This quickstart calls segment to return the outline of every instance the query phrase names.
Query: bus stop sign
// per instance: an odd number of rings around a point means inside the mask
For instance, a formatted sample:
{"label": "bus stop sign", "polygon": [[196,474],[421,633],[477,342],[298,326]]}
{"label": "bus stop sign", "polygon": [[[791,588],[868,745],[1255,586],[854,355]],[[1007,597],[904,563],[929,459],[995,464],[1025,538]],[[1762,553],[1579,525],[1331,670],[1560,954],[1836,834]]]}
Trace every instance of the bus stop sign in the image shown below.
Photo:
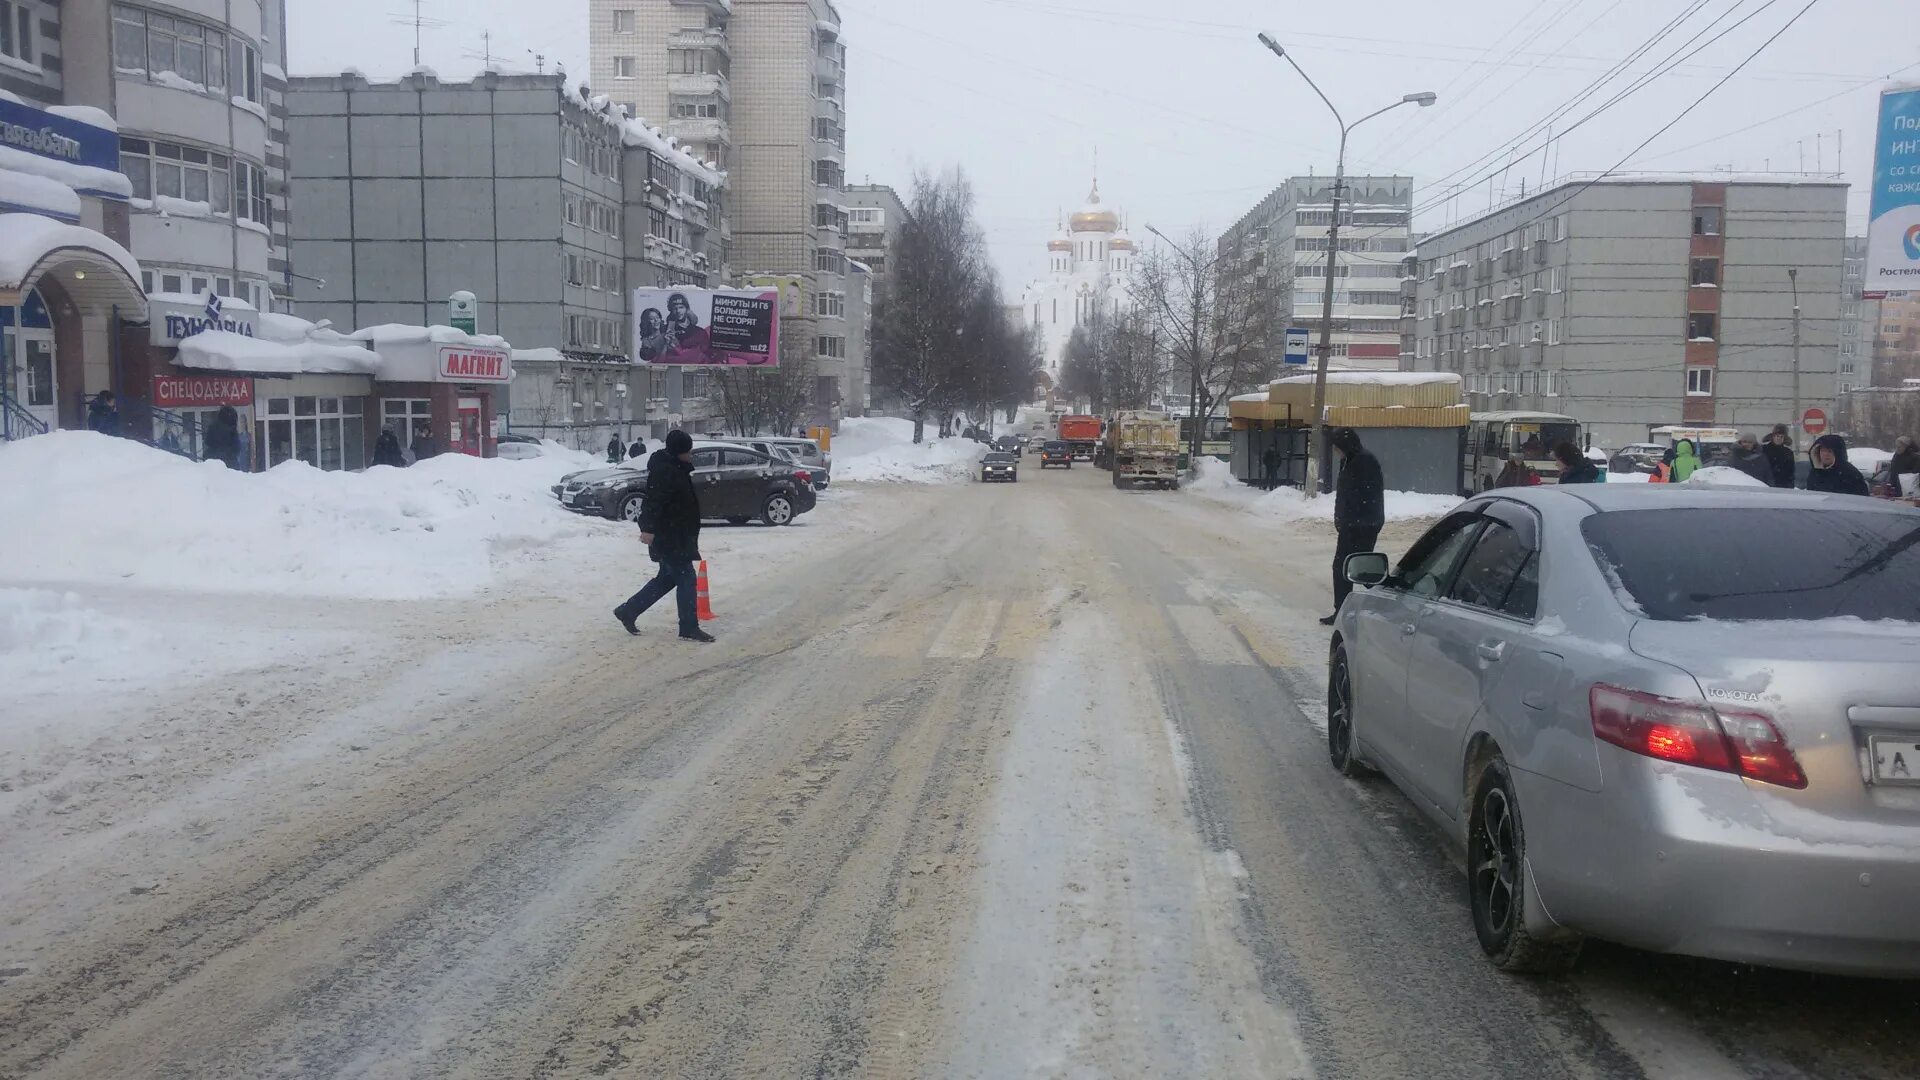
{"label": "bus stop sign", "polygon": [[1287,365],[1304,365],[1308,362],[1309,340],[1309,331],[1304,328],[1289,328],[1284,331],[1284,360]]}

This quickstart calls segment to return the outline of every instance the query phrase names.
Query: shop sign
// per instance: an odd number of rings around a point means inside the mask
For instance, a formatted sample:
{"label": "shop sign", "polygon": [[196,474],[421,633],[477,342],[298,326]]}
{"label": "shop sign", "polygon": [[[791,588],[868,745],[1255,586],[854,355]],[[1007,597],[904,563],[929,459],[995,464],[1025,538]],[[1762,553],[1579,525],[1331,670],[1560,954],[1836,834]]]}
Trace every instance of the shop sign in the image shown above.
{"label": "shop sign", "polygon": [[508,351],[501,349],[477,346],[443,346],[440,350],[439,373],[443,381],[464,382],[509,382],[511,378]]}
{"label": "shop sign", "polygon": [[176,345],[186,338],[208,330],[220,330],[250,337],[255,336],[254,311],[250,309],[226,312],[222,298],[210,292],[204,305],[198,308],[157,301],[150,301],[150,339],[152,344],[166,346]]}
{"label": "shop sign", "polygon": [[253,379],[243,377],[155,375],[153,379],[153,405],[169,409],[215,407],[225,405],[245,408],[253,403]]}
{"label": "shop sign", "polygon": [[[115,171],[119,169],[119,138],[114,131],[0,97],[0,146],[67,164]],[[82,194],[108,194],[82,190]]]}

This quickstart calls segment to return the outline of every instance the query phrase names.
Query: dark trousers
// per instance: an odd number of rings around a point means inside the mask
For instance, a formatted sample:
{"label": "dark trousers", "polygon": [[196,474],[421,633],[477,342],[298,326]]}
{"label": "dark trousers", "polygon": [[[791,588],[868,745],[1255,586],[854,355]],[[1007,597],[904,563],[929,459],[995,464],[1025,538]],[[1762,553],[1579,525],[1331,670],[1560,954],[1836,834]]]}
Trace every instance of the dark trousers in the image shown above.
{"label": "dark trousers", "polygon": [[698,630],[697,609],[697,573],[691,560],[661,560],[657,575],[621,606],[621,610],[628,618],[637,618],[670,592],[677,592],[679,631],[682,635]]}
{"label": "dark trousers", "polygon": [[1353,587],[1345,575],[1344,564],[1349,555],[1374,551],[1381,526],[1348,526],[1338,528],[1338,539],[1332,567],[1333,581],[1334,609],[1336,613]]}

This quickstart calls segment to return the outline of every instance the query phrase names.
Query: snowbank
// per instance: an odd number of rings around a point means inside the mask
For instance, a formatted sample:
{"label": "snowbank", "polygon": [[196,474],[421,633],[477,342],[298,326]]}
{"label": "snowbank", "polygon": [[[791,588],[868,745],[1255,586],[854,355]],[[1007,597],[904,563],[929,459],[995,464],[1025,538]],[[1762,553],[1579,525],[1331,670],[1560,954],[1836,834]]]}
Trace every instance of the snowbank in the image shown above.
{"label": "snowbank", "polygon": [[970,480],[985,448],[970,440],[956,438],[936,439],[937,426],[928,426],[923,444],[912,443],[913,421],[888,417],[846,418],[832,442],[832,477],[835,482],[949,483]]}
{"label": "snowbank", "polygon": [[0,574],[9,582],[148,586],[181,590],[382,599],[411,599],[472,594],[490,583],[509,561],[538,555],[542,546],[598,530],[594,520],[559,512],[547,488],[564,473],[595,464],[591,454],[549,453],[528,461],[485,460],[446,454],[406,469],[377,467],[362,473],[323,472],[295,461],[252,476],[90,432],[61,431],[0,446]]}
{"label": "snowbank", "polygon": [[[1281,488],[1268,493],[1243,484],[1232,476],[1230,463],[1204,457],[1199,461],[1193,478],[1183,485],[1183,491],[1212,501],[1231,504],[1259,517],[1284,523],[1297,522],[1332,523],[1336,499],[1331,494],[1310,500],[1296,488]],[[1385,492],[1385,517],[1388,522],[1415,521],[1442,516],[1463,501],[1457,496],[1395,491]]]}
{"label": "snowbank", "polygon": [[1683,486],[1736,487],[1765,488],[1769,485],[1735,468],[1724,466],[1711,466],[1698,469],[1683,482]]}
{"label": "snowbank", "polygon": [[[1328,385],[1414,386],[1461,382],[1461,375],[1449,372],[1358,371],[1328,371],[1327,378]],[[1312,385],[1316,379],[1315,373],[1285,377],[1274,381],[1271,385]],[[1244,395],[1257,399],[1266,395]]]}

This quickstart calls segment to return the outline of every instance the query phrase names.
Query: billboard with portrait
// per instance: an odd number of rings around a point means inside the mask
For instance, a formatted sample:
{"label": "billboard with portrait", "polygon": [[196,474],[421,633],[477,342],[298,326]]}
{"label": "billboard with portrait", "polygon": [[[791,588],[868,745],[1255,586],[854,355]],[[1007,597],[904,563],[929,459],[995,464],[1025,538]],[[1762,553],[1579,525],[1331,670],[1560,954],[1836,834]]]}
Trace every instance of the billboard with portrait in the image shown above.
{"label": "billboard with portrait", "polygon": [[773,289],[710,290],[687,287],[645,288],[633,290],[633,326],[634,360],[639,363],[670,366],[778,366],[778,291]]}

